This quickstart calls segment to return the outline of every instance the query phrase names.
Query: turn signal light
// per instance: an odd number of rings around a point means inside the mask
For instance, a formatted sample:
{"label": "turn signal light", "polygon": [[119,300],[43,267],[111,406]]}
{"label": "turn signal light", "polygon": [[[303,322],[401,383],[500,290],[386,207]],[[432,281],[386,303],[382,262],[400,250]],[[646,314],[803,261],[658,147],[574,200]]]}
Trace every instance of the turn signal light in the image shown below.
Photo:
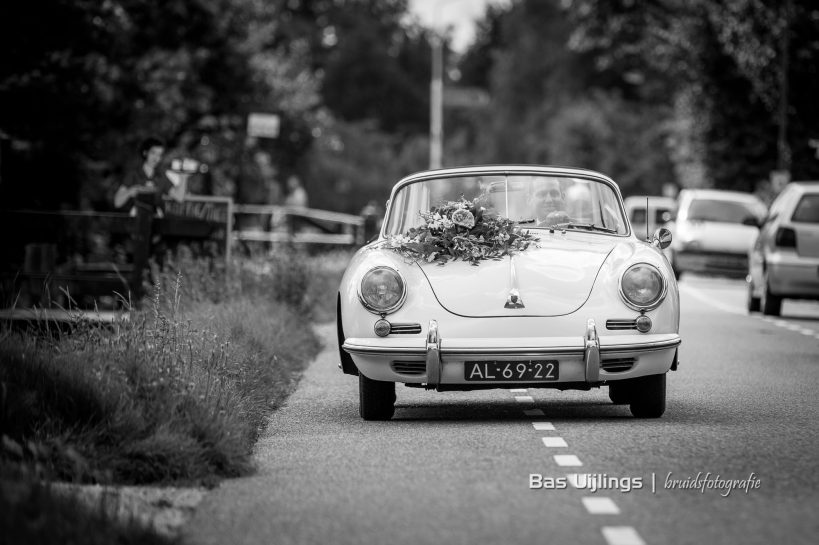
{"label": "turn signal light", "polygon": [[781,247],[796,248],[796,234],[793,229],[784,227],[780,227],[777,231],[775,237],[775,246]]}

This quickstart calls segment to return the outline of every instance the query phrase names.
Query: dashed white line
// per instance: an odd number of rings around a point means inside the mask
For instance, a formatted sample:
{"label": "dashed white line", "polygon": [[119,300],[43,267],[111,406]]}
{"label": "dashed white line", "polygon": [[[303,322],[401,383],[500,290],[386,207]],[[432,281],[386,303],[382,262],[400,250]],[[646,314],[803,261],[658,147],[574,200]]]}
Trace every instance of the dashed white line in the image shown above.
{"label": "dashed white line", "polygon": [[538,431],[542,431],[555,430],[555,428],[553,424],[549,422],[532,422],[534,429]]}
{"label": "dashed white line", "polygon": [[603,497],[584,497],[582,500],[584,506],[590,514],[619,514],[620,510],[614,502],[614,501],[609,498]]}
{"label": "dashed white line", "polygon": [[554,455],[554,459],[558,466],[582,466],[583,464],[576,455]]}
{"label": "dashed white line", "polygon": [[566,441],[561,437],[543,437],[542,440],[544,446],[552,448],[564,447],[568,447]]}
{"label": "dashed white line", "polygon": [[544,416],[544,414],[543,410],[539,409],[528,409],[530,410],[525,410],[523,411],[526,416]]}
{"label": "dashed white line", "polygon": [[515,400],[518,402],[523,403],[533,403],[534,401],[533,397],[531,396],[515,396]]}
{"label": "dashed white line", "polygon": [[519,393],[527,393],[528,391],[527,389],[523,388],[521,389],[510,389],[510,393],[514,393],[512,394]]}
{"label": "dashed white line", "polygon": [[610,527],[603,527],[602,530],[603,535],[609,545],[645,545],[645,543],[633,527],[625,526],[612,526]]}

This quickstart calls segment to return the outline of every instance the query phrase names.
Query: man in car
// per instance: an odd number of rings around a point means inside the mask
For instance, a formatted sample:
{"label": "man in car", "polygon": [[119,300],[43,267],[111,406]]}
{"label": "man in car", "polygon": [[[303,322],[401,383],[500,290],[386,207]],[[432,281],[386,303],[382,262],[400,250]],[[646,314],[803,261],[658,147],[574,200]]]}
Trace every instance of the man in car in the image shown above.
{"label": "man in car", "polygon": [[559,182],[554,179],[549,179],[542,182],[536,186],[534,194],[534,214],[537,226],[544,226],[549,227],[557,224],[569,222],[570,218],[566,210],[566,202],[564,190]]}

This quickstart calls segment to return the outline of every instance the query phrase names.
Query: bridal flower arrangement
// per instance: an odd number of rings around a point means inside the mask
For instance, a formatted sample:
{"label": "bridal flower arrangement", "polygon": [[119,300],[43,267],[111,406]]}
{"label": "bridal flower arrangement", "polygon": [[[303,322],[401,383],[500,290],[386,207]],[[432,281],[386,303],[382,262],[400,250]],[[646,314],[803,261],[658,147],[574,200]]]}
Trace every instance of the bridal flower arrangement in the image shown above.
{"label": "bridal flower arrangement", "polygon": [[491,259],[498,260],[505,256],[524,250],[536,241],[536,237],[523,230],[513,221],[486,210],[477,199],[470,201],[462,197],[459,201],[449,201],[420,214],[424,221],[424,225],[410,229],[402,235],[392,235],[386,246],[411,259],[421,259],[442,265],[451,260],[469,261],[473,265],[478,265],[481,260]]}

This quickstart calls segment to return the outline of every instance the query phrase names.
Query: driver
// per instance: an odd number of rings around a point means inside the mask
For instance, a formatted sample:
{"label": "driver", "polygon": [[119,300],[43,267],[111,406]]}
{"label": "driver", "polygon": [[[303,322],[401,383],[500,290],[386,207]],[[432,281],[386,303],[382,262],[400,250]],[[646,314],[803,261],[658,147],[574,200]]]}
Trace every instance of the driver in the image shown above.
{"label": "driver", "polygon": [[545,181],[537,187],[534,193],[534,213],[537,226],[544,226],[549,227],[557,224],[569,222],[570,218],[566,210],[565,194],[561,185],[557,180],[551,179]]}

